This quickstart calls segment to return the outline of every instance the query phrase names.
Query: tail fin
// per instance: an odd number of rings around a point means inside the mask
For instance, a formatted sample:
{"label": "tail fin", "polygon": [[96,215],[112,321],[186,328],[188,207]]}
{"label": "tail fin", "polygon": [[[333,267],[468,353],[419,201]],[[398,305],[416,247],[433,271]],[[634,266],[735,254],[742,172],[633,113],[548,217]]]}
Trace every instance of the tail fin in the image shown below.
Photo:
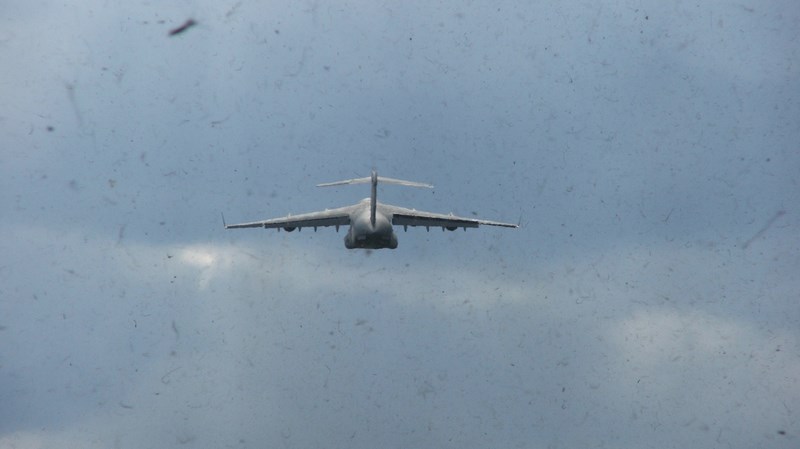
{"label": "tail fin", "polygon": [[408,186],[415,187],[433,188],[433,185],[428,184],[383,177],[379,177],[376,170],[372,170],[371,176],[369,177],[351,179],[327,183],[318,184],[317,187],[323,187],[358,184],[371,183],[371,200],[370,205],[371,211],[370,219],[373,226],[375,225],[377,201],[377,186],[378,182],[389,184]]}

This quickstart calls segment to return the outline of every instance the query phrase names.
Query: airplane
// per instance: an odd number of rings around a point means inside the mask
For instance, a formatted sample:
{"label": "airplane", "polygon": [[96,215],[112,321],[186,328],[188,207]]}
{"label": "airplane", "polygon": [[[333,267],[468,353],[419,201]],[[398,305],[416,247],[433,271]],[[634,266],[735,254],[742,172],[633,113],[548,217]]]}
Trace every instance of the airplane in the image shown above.
{"label": "airplane", "polygon": [[440,227],[444,230],[454,231],[459,228],[476,228],[482,225],[515,228],[519,225],[493,221],[459,217],[452,214],[443,214],[427,212],[377,202],[377,187],[378,183],[427,188],[434,188],[429,184],[377,176],[376,170],[372,170],[371,176],[320,184],[316,187],[326,187],[367,183],[371,183],[371,196],[354,205],[333,209],[253,222],[227,225],[223,220],[224,229],[255,228],[270,228],[283,229],[288,232],[305,227],[313,227],[315,231],[320,227],[335,226],[337,233],[341,226],[350,226],[343,243],[347,249],[362,248],[366,249],[397,248],[399,242],[392,226],[403,226],[405,232],[410,227],[424,226],[429,232],[431,227]]}

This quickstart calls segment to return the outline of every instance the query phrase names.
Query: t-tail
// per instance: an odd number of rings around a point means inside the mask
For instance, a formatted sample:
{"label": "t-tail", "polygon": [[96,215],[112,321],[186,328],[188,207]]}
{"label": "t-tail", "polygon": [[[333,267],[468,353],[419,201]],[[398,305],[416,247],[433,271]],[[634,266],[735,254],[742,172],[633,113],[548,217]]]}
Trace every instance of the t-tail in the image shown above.
{"label": "t-tail", "polygon": [[318,184],[317,187],[324,187],[355,184],[371,183],[370,212],[370,221],[374,227],[376,220],[377,198],[377,185],[379,182],[387,184],[391,184],[415,187],[433,188],[433,185],[422,183],[378,176],[377,171],[373,169],[370,177],[358,178],[326,183]]}

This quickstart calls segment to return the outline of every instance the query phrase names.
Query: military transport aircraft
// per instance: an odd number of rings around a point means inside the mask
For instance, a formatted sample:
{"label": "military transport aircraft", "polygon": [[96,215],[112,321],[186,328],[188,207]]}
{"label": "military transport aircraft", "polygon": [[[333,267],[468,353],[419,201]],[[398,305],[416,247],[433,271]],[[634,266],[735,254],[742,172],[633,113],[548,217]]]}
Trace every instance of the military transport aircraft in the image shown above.
{"label": "military transport aircraft", "polygon": [[380,203],[376,200],[378,182],[407,186],[432,188],[432,185],[378,176],[374,169],[369,177],[352,179],[328,183],[318,184],[318,187],[371,183],[371,196],[354,205],[333,209],[254,222],[227,225],[223,222],[226,229],[249,228],[282,228],[288,232],[305,227],[313,227],[315,231],[320,227],[334,226],[338,232],[340,226],[350,226],[344,239],[345,247],[349,249],[358,248],[375,249],[386,248],[395,249],[398,245],[398,240],[393,230],[393,225],[402,226],[406,232],[409,226],[424,226],[428,231],[432,226],[453,231],[459,228],[476,228],[482,225],[516,228],[518,225],[492,221],[459,217],[452,214],[442,214],[426,212]]}

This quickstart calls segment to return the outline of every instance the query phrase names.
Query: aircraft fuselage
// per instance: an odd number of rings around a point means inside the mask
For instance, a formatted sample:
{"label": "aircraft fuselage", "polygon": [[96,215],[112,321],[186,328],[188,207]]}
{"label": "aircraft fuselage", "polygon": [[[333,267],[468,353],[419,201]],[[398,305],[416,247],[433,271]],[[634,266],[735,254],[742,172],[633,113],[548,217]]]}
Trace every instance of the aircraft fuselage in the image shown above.
{"label": "aircraft fuselage", "polygon": [[381,212],[379,204],[376,204],[374,219],[374,224],[372,219],[371,202],[369,198],[362,201],[363,207],[354,212],[351,218],[351,225],[344,239],[346,248],[351,249],[355,248],[378,249],[385,248],[394,249],[398,246],[398,241],[393,229],[391,219]]}

